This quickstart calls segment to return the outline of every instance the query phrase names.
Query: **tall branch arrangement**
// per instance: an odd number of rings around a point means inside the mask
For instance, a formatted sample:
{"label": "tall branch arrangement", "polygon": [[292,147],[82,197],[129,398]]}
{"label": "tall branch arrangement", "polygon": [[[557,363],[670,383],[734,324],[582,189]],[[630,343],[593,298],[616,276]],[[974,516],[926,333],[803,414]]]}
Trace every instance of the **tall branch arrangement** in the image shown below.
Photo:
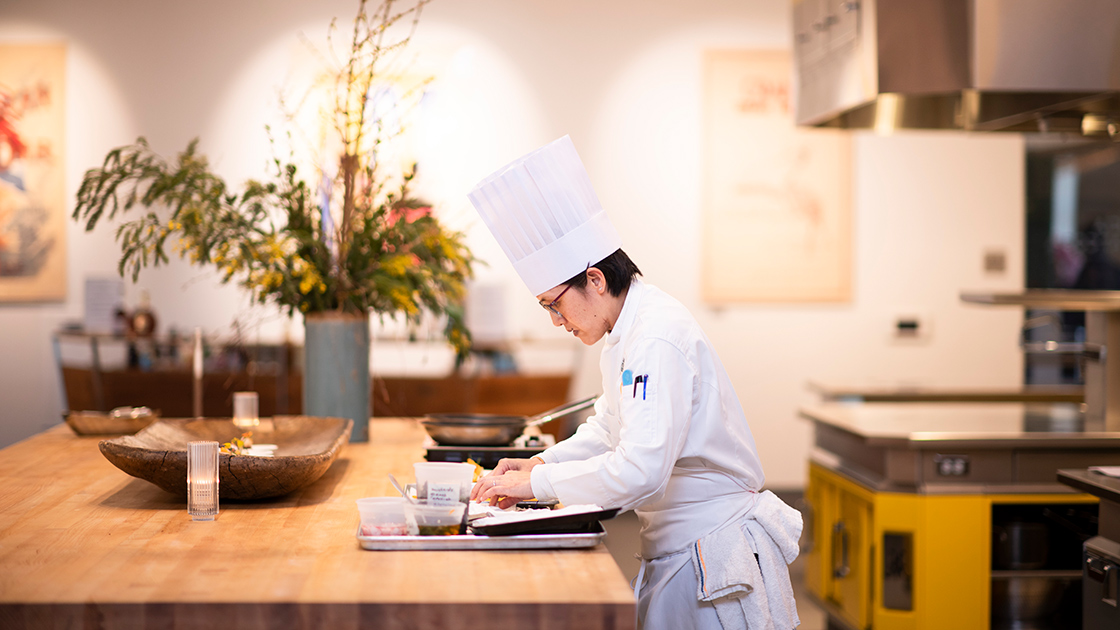
{"label": "tall branch arrangement", "polygon": [[[399,314],[417,322],[425,312],[446,317],[445,335],[463,359],[471,345],[462,306],[474,259],[461,234],[447,229],[431,212],[431,205],[411,193],[416,168],[392,170],[378,158],[401,130],[383,114],[409,99],[389,98],[382,76],[407,46],[427,0],[417,0],[402,11],[399,0],[385,0],[374,10],[361,0],[352,31],[348,56],[331,71],[333,95],[330,117],[337,149],[337,172],[315,191],[300,177],[296,165],[274,158],[274,173],[269,181],[248,181],[237,191],[211,171],[195,140],[170,163],[152,151],[145,139],[110,151],[100,168],[89,169],[82,180],[73,217],[92,231],[102,219],[112,219],[138,206],[148,209],[142,216],[119,225],[116,236],[123,250],[118,271],[137,279],[142,268],[168,263],[167,247],[194,263],[219,269],[223,282],[236,281],[262,303],[275,303],[293,313],[329,312]],[[405,97],[418,95],[426,82],[407,89]],[[409,28],[405,37],[391,38],[404,25]]]}

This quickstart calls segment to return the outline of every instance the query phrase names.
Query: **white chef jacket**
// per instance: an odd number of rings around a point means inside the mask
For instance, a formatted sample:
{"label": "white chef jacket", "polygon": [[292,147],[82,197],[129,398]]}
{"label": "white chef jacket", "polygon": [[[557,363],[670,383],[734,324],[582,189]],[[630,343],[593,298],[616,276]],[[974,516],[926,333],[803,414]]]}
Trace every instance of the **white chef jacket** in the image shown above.
{"label": "white chef jacket", "polygon": [[539,454],[545,463],[532,468],[531,481],[537,499],[557,499],[566,504],[591,504],[635,510],[641,526],[641,555],[650,559],[686,549],[692,543],[752,509],[764,477],[750,429],[729,378],[711,344],[687,309],[677,300],[636,278],[631,284],[621,312],[603,347],[600,362],[604,394],[596,401],[594,414],[569,438]]}

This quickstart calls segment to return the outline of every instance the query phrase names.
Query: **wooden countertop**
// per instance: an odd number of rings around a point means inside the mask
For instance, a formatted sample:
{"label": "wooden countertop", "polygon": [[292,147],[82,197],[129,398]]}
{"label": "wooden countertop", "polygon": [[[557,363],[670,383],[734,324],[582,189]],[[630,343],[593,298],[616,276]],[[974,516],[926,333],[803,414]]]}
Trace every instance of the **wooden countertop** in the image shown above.
{"label": "wooden countertop", "polygon": [[956,445],[975,448],[1015,446],[1021,448],[1120,448],[1120,432],[1108,432],[1086,420],[1078,405],[1062,403],[1039,405],[1015,403],[824,403],[799,409],[801,417],[861,437],[868,445],[905,446],[909,448],[943,448]]}
{"label": "wooden countertop", "polygon": [[374,418],[369,443],[348,445],[325,476],[309,487],[280,499],[251,503],[222,503],[215,522],[191,522],[183,500],[116,469],[99,452],[96,438],[77,437],[64,424],[0,451],[0,628],[51,627],[302,628],[578,628],[582,630],[634,628],[636,612],[632,592],[606,548],[548,551],[364,551],[356,543],[357,497],[394,495],[386,474],[412,480],[412,463],[423,459],[423,430],[414,420]]}

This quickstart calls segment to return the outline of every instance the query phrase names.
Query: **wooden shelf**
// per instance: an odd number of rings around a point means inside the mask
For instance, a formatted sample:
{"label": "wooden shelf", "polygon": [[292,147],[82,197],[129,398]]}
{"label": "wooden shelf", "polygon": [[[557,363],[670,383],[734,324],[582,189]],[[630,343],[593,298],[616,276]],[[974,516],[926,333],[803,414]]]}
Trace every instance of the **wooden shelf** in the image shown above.
{"label": "wooden shelf", "polygon": [[[372,377],[371,382],[372,415],[376,417],[414,417],[432,413],[489,413],[509,415],[531,415],[559,405],[569,400],[570,376],[495,375],[491,376],[466,376],[452,375],[444,378]],[[145,406],[159,410],[162,417],[193,417],[193,380],[190,371],[103,370],[96,374],[89,368],[61,367],[69,411],[106,411],[121,406]],[[253,390],[259,394],[259,411],[262,416],[302,413],[302,374],[298,371],[285,374],[257,374],[244,371],[207,373],[203,375],[203,415],[209,417],[231,416],[233,393]],[[558,437],[565,435],[568,428],[562,421],[541,425],[541,430]]]}
{"label": "wooden shelf", "polygon": [[[568,402],[571,374],[546,375],[510,374],[451,374],[439,377],[405,377],[374,375],[371,379],[371,409],[373,417],[416,417],[432,413],[488,413],[508,415],[532,415]],[[128,341],[120,336],[84,334],[64,331],[54,334],[55,351],[69,411],[107,411],[120,406],[146,406],[159,411],[163,418],[194,416],[193,377],[189,362],[171,367],[158,363],[150,370],[107,365],[98,358],[113,343],[120,351]],[[253,391],[259,393],[259,413],[264,416],[302,413],[303,380],[297,347],[286,345],[251,345],[241,346],[212,343],[208,346],[212,355],[203,376],[202,416],[230,417],[234,392]],[[59,342],[87,347],[89,357],[88,364],[68,365]],[[541,426],[543,431],[559,438],[568,435],[570,417]],[[230,361],[213,361],[228,356]]]}

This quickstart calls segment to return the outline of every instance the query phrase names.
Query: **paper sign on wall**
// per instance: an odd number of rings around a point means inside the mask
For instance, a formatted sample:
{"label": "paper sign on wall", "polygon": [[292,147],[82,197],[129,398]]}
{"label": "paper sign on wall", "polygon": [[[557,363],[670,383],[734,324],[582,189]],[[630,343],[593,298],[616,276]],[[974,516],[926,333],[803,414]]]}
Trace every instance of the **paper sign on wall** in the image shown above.
{"label": "paper sign on wall", "polygon": [[790,104],[793,66],[787,51],[718,50],[705,52],[704,62],[702,294],[709,303],[845,301],[850,297],[851,256],[850,213],[850,138],[842,131],[796,128]]}

